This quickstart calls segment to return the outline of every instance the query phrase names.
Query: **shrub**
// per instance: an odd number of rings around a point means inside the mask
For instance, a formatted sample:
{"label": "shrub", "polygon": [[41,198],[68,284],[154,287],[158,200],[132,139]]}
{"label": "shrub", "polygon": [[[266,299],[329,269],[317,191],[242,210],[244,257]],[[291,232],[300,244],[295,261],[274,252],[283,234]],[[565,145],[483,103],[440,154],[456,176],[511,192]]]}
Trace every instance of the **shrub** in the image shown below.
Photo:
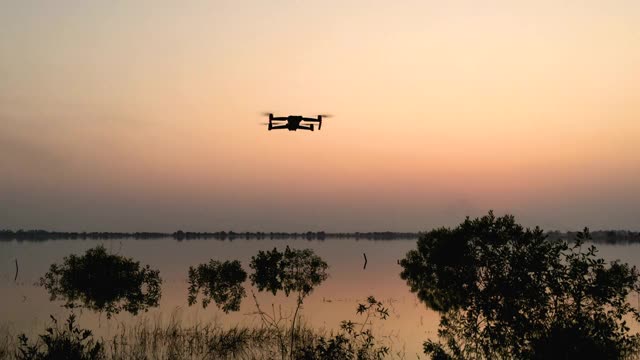
{"label": "shrub", "polygon": [[255,272],[250,276],[253,285],[257,287],[259,291],[267,290],[271,292],[275,295],[278,291],[283,291],[288,296],[292,291],[298,293],[303,297],[307,296],[313,289],[316,286],[326,280],[328,276],[326,272],[328,265],[322,258],[318,256],[310,249],[290,249],[288,245],[284,252],[280,252],[275,248],[271,251],[259,251],[257,255],[252,257],[250,266]]}
{"label": "shrub", "polygon": [[426,341],[424,351],[437,359],[488,358],[579,358],[585,354],[602,358],[618,358],[628,356],[639,348],[638,334],[630,334],[624,318],[628,317],[639,318],[639,312],[628,304],[627,297],[631,291],[638,290],[638,273],[635,268],[616,262],[609,264],[596,256],[597,249],[593,246],[582,252],[583,241],[590,239],[588,229],[578,234],[575,244],[571,247],[565,242],[548,240],[540,228],[526,229],[516,223],[513,216],[495,217],[491,211],[487,216],[472,220],[468,218],[455,229],[443,228],[424,233],[418,241],[417,249],[409,251],[401,263],[403,270],[400,276],[427,306],[441,313],[439,336],[441,341]]}
{"label": "shrub", "polygon": [[366,303],[360,304],[357,309],[357,314],[362,315],[366,315],[364,322],[360,323],[349,321],[342,321],[339,333],[328,338],[322,337],[318,338],[315,345],[308,345],[298,350],[296,358],[307,360],[324,360],[343,359],[347,360],[354,359],[362,360],[375,359],[382,359],[390,352],[387,346],[377,346],[375,338],[371,330],[372,320],[376,318],[384,320],[389,316],[388,309],[384,307],[382,303],[376,300],[373,296],[369,296]]}
{"label": "shrub", "polygon": [[59,359],[74,360],[95,360],[105,358],[103,343],[93,340],[92,331],[79,329],[75,321],[75,315],[71,314],[66,321],[66,326],[59,326],[55,317],[51,316],[53,326],[47,328],[45,334],[39,336],[40,341],[33,344],[29,344],[29,340],[25,334],[19,335],[19,346],[16,358],[20,360],[55,360]]}
{"label": "shrub", "polygon": [[[327,279],[328,275],[326,271],[328,267],[327,263],[310,249],[290,249],[288,245],[284,252],[280,252],[275,248],[271,251],[259,251],[257,255],[252,257],[250,265],[254,272],[251,276],[252,283],[261,291],[268,290],[275,295],[278,291],[282,291],[288,296],[292,291],[297,293],[296,307],[291,321],[290,342],[289,346],[291,358],[293,358],[295,346],[295,327],[299,311],[302,306],[304,298],[318,285]],[[268,315],[262,311],[254,294],[258,312],[264,325],[275,329],[279,328],[280,319]],[[280,341],[283,352],[287,349],[284,340],[281,336]]]}
{"label": "shrub", "polygon": [[197,296],[202,289],[203,296],[202,303],[203,308],[206,308],[212,299],[225,313],[232,311],[239,311],[242,299],[247,295],[242,283],[247,279],[247,274],[242,268],[240,262],[236,260],[222,262],[210,260],[209,264],[201,264],[196,267],[189,267],[188,279],[189,285],[188,304],[191,306],[197,302]]}
{"label": "shrub", "polygon": [[71,255],[64,258],[63,264],[52,264],[49,271],[40,279],[40,283],[49,293],[52,301],[62,297],[66,302],[64,306],[69,308],[82,307],[93,310],[106,312],[108,318],[122,310],[135,314],[142,310],[146,311],[151,307],[158,306],[161,293],[161,280],[158,270],[152,270],[149,266],[141,267],[137,261],[116,254],[108,254],[103,246],[98,247],[87,250],[84,256]]}

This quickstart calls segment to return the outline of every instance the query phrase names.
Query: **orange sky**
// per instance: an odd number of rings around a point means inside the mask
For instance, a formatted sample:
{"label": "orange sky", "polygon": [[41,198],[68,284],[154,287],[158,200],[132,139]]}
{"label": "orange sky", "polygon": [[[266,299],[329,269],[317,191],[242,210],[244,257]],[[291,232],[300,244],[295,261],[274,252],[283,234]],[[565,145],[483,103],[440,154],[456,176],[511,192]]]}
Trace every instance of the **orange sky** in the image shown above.
{"label": "orange sky", "polygon": [[[560,230],[582,228],[640,228],[640,1],[630,1],[408,1],[397,4],[385,1],[189,1],[44,2],[10,0],[0,13],[0,202],[0,227],[87,230],[323,230],[333,231],[420,230],[457,223],[466,215],[480,215],[491,209],[514,213],[525,224]],[[258,124],[265,110],[278,115],[332,113],[320,132],[270,132]]]}

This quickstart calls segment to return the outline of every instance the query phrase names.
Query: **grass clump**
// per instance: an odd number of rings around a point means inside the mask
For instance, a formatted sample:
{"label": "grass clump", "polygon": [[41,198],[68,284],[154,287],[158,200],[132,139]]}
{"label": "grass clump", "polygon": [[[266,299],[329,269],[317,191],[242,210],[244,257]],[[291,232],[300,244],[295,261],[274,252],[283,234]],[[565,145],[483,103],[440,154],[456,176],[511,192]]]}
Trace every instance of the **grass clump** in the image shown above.
{"label": "grass clump", "polygon": [[28,338],[24,333],[18,337],[19,345],[16,357],[19,360],[53,360],[57,359],[78,360],[93,360],[104,359],[105,355],[102,341],[94,341],[91,330],[77,328],[76,316],[72,313],[67,320],[65,325],[59,325],[57,319],[51,315],[53,326],[46,328],[45,334],[39,335],[39,339],[35,343],[30,343]]}
{"label": "grass clump", "polygon": [[365,304],[359,304],[357,312],[364,317],[364,322],[343,321],[336,334],[322,329],[312,328],[299,321],[293,333],[295,340],[293,349],[289,348],[290,343],[282,340],[290,338],[291,330],[288,326],[259,326],[255,327],[235,326],[227,328],[218,323],[200,323],[186,326],[173,316],[166,324],[160,321],[152,322],[147,319],[138,320],[135,324],[120,324],[112,337],[95,339],[91,331],[77,328],[75,315],[71,315],[65,324],[60,324],[53,318],[53,326],[48,327],[34,344],[23,334],[18,337],[18,343],[11,343],[8,328],[2,336],[7,340],[1,359],[34,360],[62,359],[93,360],[158,360],[162,359],[181,360],[210,359],[281,359],[288,358],[316,360],[335,359],[382,359],[389,356],[389,347],[381,344],[378,338],[374,337],[371,328],[375,319],[386,319],[388,313],[383,304],[370,297]]}
{"label": "grass clump", "polygon": [[178,321],[172,320],[167,324],[157,323],[153,324],[143,321],[131,326],[121,326],[117,334],[108,341],[109,345],[107,349],[108,359],[118,360],[131,359],[263,359],[272,358],[270,346],[273,335],[263,328],[234,327],[226,329],[216,323],[198,324],[191,326],[184,326]]}
{"label": "grass clump", "polygon": [[0,328],[0,359],[5,359],[10,357],[11,351],[15,346],[12,342],[13,337],[12,337],[9,329],[6,325],[1,327]]}

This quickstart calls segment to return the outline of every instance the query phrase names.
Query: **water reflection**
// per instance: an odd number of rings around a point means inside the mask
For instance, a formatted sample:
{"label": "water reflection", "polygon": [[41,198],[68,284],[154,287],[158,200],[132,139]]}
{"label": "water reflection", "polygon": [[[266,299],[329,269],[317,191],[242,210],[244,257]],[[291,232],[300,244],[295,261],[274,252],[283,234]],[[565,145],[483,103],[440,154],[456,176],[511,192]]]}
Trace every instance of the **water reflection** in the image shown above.
{"label": "water reflection", "polygon": [[202,289],[202,304],[203,308],[207,307],[209,303],[213,300],[220,309],[227,313],[231,311],[239,311],[241,302],[246,295],[246,291],[243,284],[247,277],[247,273],[242,268],[239,260],[219,262],[221,261],[210,260],[209,264],[201,264],[196,267],[190,267],[188,274],[188,301],[189,307],[197,302],[197,296]]}
{"label": "water reflection", "polygon": [[[252,257],[250,267],[255,271],[251,276],[252,284],[260,291],[269,290],[274,296],[279,291],[283,291],[287,297],[292,292],[297,292],[296,307],[291,320],[289,343],[289,352],[293,358],[296,341],[300,336],[299,313],[305,297],[317,286],[327,279],[328,264],[310,249],[291,249],[288,245],[284,252],[279,252],[276,247],[270,251],[259,251],[257,255]],[[280,333],[281,321],[286,319],[281,316],[277,317],[275,311],[271,317],[263,311],[254,295],[255,304],[263,325],[273,329]],[[280,336],[281,349],[286,349],[284,337]],[[295,327],[298,320],[298,328]]]}
{"label": "water reflection", "polygon": [[[23,332],[35,336],[46,326],[50,313],[62,320],[68,316],[67,310],[48,300],[49,296],[45,288],[30,286],[49,270],[49,264],[58,263],[70,253],[84,255],[85,251],[101,244],[110,252],[125,255],[159,270],[162,278],[162,295],[159,306],[137,316],[124,312],[107,321],[99,312],[84,312],[80,320],[83,327],[93,330],[97,337],[110,338],[123,325],[149,324],[154,335],[156,324],[167,325],[175,318],[185,330],[202,323],[217,323],[226,328],[236,326],[259,327],[261,320],[253,314],[256,309],[250,292],[253,288],[260,303],[270,312],[274,306],[291,317],[297,303],[294,296],[286,297],[283,290],[275,296],[268,290],[260,292],[248,282],[243,282],[248,296],[241,302],[240,311],[226,313],[211,304],[205,311],[201,305],[186,307],[188,265],[208,264],[213,254],[218,261],[238,259],[249,276],[252,272],[248,265],[259,251],[270,251],[276,246],[281,253],[286,248],[310,248],[330,265],[330,276],[305,299],[302,311],[302,324],[318,329],[337,332],[341,321],[353,318],[355,308],[371,294],[389,306],[389,319],[372,325],[375,333],[388,340],[392,351],[404,351],[406,358],[425,358],[422,343],[428,339],[436,339],[440,314],[429,309],[421,303],[398,274],[402,269],[397,263],[410,249],[416,249],[416,240],[392,241],[358,241],[354,239],[329,239],[321,241],[292,240],[190,241],[178,242],[170,237],[154,240],[59,240],[46,242],[10,241],[0,243],[0,329],[3,324],[15,329],[15,333]],[[602,258],[640,264],[640,245],[620,246],[598,245]],[[20,265],[18,284],[14,282],[16,257]],[[368,256],[367,271],[362,271],[363,251]],[[637,329],[635,322],[629,324],[633,330]],[[361,322],[365,318],[355,317]],[[633,305],[637,298],[633,295]]]}
{"label": "water reflection", "polygon": [[161,295],[161,280],[158,270],[151,269],[148,265],[141,267],[139,262],[123,256],[108,253],[104,246],[100,245],[86,251],[85,255],[79,256],[73,254],[65,257],[62,264],[52,264],[46,274],[41,278],[39,283],[47,290],[52,301],[59,298],[65,300],[64,307],[75,308],[79,307],[106,313],[108,318],[123,310],[133,314],[158,306]]}
{"label": "water reflection", "polygon": [[[160,280],[158,272],[147,268],[139,269],[139,263],[124,257],[107,253],[105,247],[99,246],[79,257],[74,255],[65,258],[62,265],[54,264],[41,280],[41,284],[49,291],[52,300],[63,296],[66,300],[65,306],[73,308],[80,306],[106,312],[108,317],[124,309],[134,314],[150,305],[157,305],[160,293]],[[271,317],[262,311],[257,299],[254,295],[257,312],[263,321],[262,326],[270,331],[278,340],[278,347],[283,357],[296,354],[299,347],[298,342],[312,330],[300,328],[298,315],[303,303],[303,299],[327,278],[328,264],[310,249],[291,249],[288,245],[282,253],[276,248],[270,251],[260,251],[252,259],[250,266],[254,271],[251,277],[252,283],[260,292],[268,291],[275,295],[281,290],[287,297],[292,292],[297,293],[296,307],[288,327],[288,317]],[[243,284],[248,276],[238,260],[220,262],[212,259],[208,263],[188,268],[188,302],[190,306],[197,302],[198,295],[202,292],[202,305],[205,309],[212,300],[225,313],[239,310],[242,299],[247,296]],[[374,306],[386,317],[388,313],[381,303],[370,298],[369,308],[362,304],[357,312],[364,313]],[[368,335],[366,345],[360,349],[364,352],[373,350],[374,337],[368,332],[361,335]],[[349,328],[347,332],[355,337],[345,344],[351,349],[356,338],[353,328]],[[142,285],[151,293],[142,294]],[[307,353],[315,348],[306,344]],[[383,347],[380,352],[385,353],[389,348]]]}
{"label": "water reflection", "polygon": [[328,264],[310,249],[291,249],[288,245],[284,252],[280,252],[275,248],[270,251],[259,251],[257,255],[252,257],[250,266],[255,272],[250,276],[253,285],[260,291],[270,291],[274,296],[279,291],[283,291],[288,296],[292,291],[297,292],[300,299],[306,297],[313,289],[327,279],[327,275]]}

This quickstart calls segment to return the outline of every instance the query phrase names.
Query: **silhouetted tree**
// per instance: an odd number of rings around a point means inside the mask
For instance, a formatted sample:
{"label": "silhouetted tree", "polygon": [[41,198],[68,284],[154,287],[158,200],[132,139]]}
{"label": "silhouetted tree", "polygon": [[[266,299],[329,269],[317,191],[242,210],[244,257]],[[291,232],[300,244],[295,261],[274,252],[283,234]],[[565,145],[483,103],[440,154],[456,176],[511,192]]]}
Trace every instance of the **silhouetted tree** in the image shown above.
{"label": "silhouetted tree", "polygon": [[639,348],[638,334],[630,334],[624,318],[628,316],[638,319],[640,314],[626,301],[630,292],[638,289],[638,274],[635,268],[616,262],[607,265],[604,260],[596,257],[596,249],[592,246],[582,253],[583,240],[591,238],[587,229],[578,235],[575,243],[571,248],[565,241],[549,240],[539,228],[527,229],[516,223],[513,216],[495,217],[492,211],[486,216],[472,220],[468,218],[455,229],[441,228],[423,234],[418,241],[418,249],[409,251],[401,263],[403,270],[400,276],[427,306],[441,313],[439,335],[441,342],[429,340],[424,343],[424,351],[436,359],[499,358],[539,359],[560,358],[619,358],[628,356]]}
{"label": "silhouetted tree", "polygon": [[255,272],[250,276],[253,285],[257,287],[259,291],[269,290],[275,295],[279,291],[284,291],[287,296],[293,291],[299,293],[303,298],[312,291],[314,287],[326,280],[328,276],[326,272],[328,265],[322,258],[318,256],[310,249],[290,249],[288,245],[284,252],[280,252],[275,248],[271,251],[259,251],[257,255],[252,257],[250,266]]}
{"label": "silhouetted tree", "polygon": [[247,273],[243,270],[238,260],[221,262],[213,260],[210,260],[209,264],[201,264],[196,267],[190,267],[188,275],[189,289],[188,302],[189,306],[195,304],[198,293],[202,290],[203,294],[202,305],[204,309],[212,300],[226,313],[233,311],[239,311],[242,299],[247,296],[243,284],[247,277]]}
{"label": "silhouetted tree", "polygon": [[71,255],[65,258],[62,264],[52,264],[49,271],[40,280],[40,284],[49,292],[51,300],[55,300],[60,297],[66,300],[65,306],[70,308],[81,307],[98,311],[105,311],[108,317],[123,310],[135,314],[142,310],[146,311],[151,307],[158,306],[161,293],[161,280],[158,270],[152,270],[148,265],[141,267],[139,262],[116,254],[108,254],[102,245],[87,250],[84,256]]}
{"label": "silhouetted tree", "polygon": [[[304,298],[318,285],[327,279],[328,275],[326,271],[328,267],[327,263],[310,249],[290,249],[288,245],[284,252],[280,252],[275,248],[271,251],[259,251],[257,255],[252,257],[250,266],[255,272],[250,276],[252,284],[260,291],[269,290],[275,295],[278,291],[283,291],[288,296],[292,291],[297,293],[297,304],[292,320],[290,342],[291,358],[293,358],[295,323]],[[259,312],[266,322],[264,314],[256,303]],[[272,318],[268,323],[277,327]]]}

